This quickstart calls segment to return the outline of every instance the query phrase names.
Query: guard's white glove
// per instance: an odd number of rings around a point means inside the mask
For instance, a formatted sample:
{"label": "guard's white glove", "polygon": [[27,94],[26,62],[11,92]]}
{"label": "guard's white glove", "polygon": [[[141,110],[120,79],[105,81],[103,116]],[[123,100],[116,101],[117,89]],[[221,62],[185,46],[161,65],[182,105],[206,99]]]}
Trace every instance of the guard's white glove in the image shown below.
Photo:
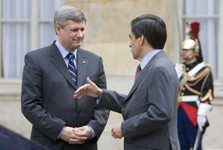
{"label": "guard's white glove", "polygon": [[179,63],[176,63],[175,66],[176,73],[177,73],[180,85],[184,84],[185,82],[186,84],[187,79],[188,81],[186,73],[184,69],[184,65]]}
{"label": "guard's white glove", "polygon": [[198,126],[200,131],[202,131],[204,126],[205,126],[206,120],[206,116],[204,115],[199,115],[197,116],[197,120]]}
{"label": "guard's white glove", "polygon": [[179,79],[183,76],[184,71],[183,70],[183,65],[178,63],[175,64],[175,69],[178,76],[178,80]]}
{"label": "guard's white glove", "polygon": [[201,131],[202,131],[204,126],[206,122],[206,118],[207,114],[212,108],[213,107],[209,104],[204,103],[200,103],[198,108],[197,119],[198,126],[200,130]]}

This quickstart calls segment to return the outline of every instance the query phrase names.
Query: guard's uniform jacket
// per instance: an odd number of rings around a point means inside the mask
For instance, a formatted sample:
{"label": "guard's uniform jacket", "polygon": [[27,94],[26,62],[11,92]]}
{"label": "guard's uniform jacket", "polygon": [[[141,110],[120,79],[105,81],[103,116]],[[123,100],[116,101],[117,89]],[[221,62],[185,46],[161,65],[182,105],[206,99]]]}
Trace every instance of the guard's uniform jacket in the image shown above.
{"label": "guard's uniform jacket", "polygon": [[179,109],[181,107],[192,124],[196,127],[197,125],[197,115],[198,107],[200,103],[206,103],[210,104],[213,99],[213,79],[211,71],[211,67],[203,62],[196,61],[193,63],[188,65],[184,63],[185,67],[186,73],[188,79],[187,82],[180,86],[180,88],[178,100],[178,105]]}

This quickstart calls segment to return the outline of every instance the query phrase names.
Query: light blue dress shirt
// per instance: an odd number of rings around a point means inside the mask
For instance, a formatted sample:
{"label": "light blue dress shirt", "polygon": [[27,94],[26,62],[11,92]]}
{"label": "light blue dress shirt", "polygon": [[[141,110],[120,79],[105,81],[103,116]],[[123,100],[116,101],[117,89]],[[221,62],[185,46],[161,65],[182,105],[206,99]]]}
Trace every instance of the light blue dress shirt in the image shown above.
{"label": "light blue dress shirt", "polygon": [[155,49],[145,55],[140,63],[141,70],[145,69],[144,68],[148,63],[155,55],[161,51],[161,49]]}
{"label": "light blue dress shirt", "polygon": [[[55,43],[59,50],[68,68],[68,63],[69,61],[67,57],[66,59],[66,57],[69,52],[69,51],[64,48],[59,42],[57,39]],[[74,54],[75,58],[74,64],[77,69],[78,69],[77,66],[77,50],[79,49],[75,49],[72,53]],[[91,139],[95,137],[95,133],[93,129],[91,128],[93,127],[88,126],[91,130],[92,132],[92,136],[89,138]],[[59,139],[61,134],[61,132],[58,138]]]}

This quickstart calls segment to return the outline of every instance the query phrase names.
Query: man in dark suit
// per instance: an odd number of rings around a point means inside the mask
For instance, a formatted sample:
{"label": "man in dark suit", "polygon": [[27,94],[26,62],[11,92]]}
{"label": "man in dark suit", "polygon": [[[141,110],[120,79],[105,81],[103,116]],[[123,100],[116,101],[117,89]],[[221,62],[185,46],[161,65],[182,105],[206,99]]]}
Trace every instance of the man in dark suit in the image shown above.
{"label": "man in dark suit", "polygon": [[[88,76],[101,88],[106,88],[106,81],[102,58],[90,52],[79,48],[84,38],[84,32],[86,24],[85,14],[79,9],[71,6],[64,6],[56,11],[54,17],[54,28],[58,39],[49,46],[27,53],[25,57],[25,64],[23,72],[22,87],[22,94],[21,98],[22,112],[27,119],[32,123],[32,127],[31,140],[43,145],[50,150],[97,150],[97,142],[106,124],[108,118],[109,112],[108,110],[95,109],[94,98],[86,97],[81,101],[74,101],[73,94],[77,88],[85,83]],[[82,133],[81,136],[74,134],[75,132]],[[72,143],[70,142],[72,138]]]}
{"label": "man in dark suit", "polygon": [[134,58],[140,61],[139,69],[141,73],[137,74],[135,82],[132,88],[127,96],[119,94],[116,92],[100,88],[96,85],[88,78],[88,84],[82,86],[74,93],[74,97],[80,99],[80,101],[87,97],[82,97],[85,95],[93,97],[101,97],[98,101],[98,108],[102,108],[109,109],[118,113],[122,113],[124,120],[121,124],[112,128],[112,136],[115,138],[120,138],[124,137],[124,149],[127,150],[171,150],[180,150],[177,132],[177,106],[178,84],[178,78],[173,64],[162,50],[165,44],[167,36],[166,25],[162,19],[152,14],[148,14],[135,18],[131,23],[131,33],[129,34],[130,40],[130,47]]}

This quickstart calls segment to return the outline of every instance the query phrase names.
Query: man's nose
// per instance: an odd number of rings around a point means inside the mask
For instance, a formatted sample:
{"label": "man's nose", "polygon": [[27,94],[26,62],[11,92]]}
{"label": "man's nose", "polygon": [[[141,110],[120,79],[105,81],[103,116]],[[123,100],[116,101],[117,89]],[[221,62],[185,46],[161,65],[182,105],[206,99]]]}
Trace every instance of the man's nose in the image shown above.
{"label": "man's nose", "polygon": [[77,36],[79,37],[83,37],[84,35],[85,34],[81,31],[78,31]]}

